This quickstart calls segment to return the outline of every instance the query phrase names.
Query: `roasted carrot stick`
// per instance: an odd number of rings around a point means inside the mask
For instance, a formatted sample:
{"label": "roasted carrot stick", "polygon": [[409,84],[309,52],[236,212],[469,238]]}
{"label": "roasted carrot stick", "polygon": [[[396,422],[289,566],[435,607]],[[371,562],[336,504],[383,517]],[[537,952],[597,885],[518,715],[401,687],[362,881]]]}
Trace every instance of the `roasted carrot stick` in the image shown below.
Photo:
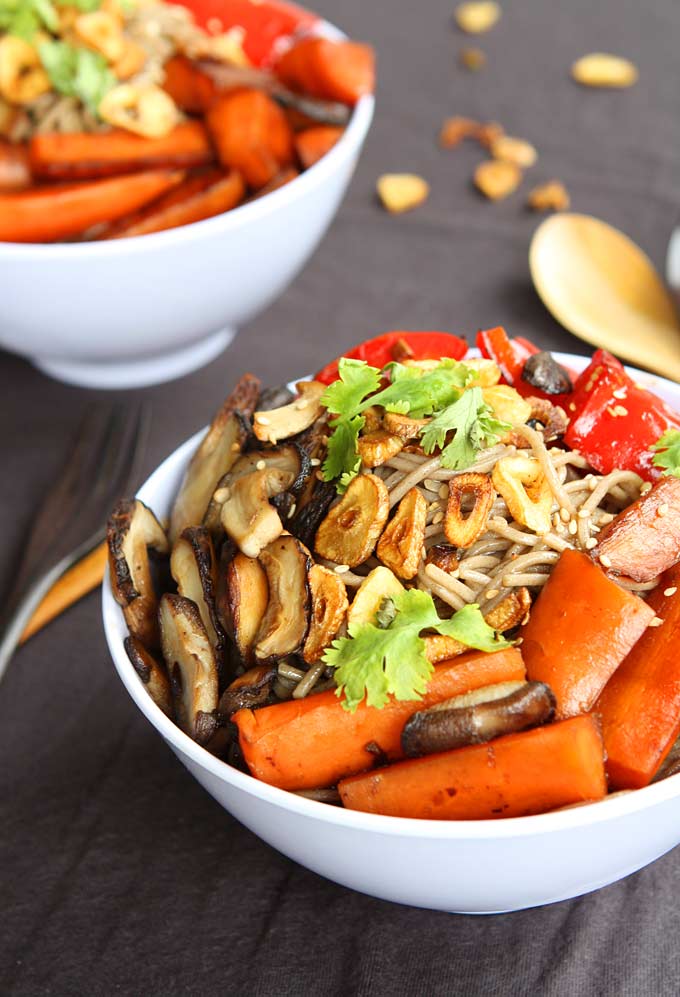
{"label": "roasted carrot stick", "polygon": [[291,88],[319,98],[353,105],[365,94],[373,91],[375,83],[375,62],[373,49],[368,44],[346,41],[332,41],[322,38],[305,38],[284,53],[276,65],[275,70],[281,81]]}
{"label": "roasted carrot stick", "polygon": [[39,188],[17,193],[0,195],[0,241],[13,242],[47,242],[61,239],[84,232],[93,225],[112,220],[126,215],[163,194],[184,179],[181,171],[156,170],[125,176],[80,183]]}
{"label": "roasted carrot stick", "polygon": [[214,101],[219,91],[213,79],[201,70],[185,56],[175,56],[164,64],[165,77],[162,88],[173,98],[178,107],[190,114],[202,114]]}
{"label": "roasted carrot stick", "polygon": [[587,715],[499,738],[486,744],[470,746],[390,766],[341,781],[338,787],[344,806],[351,809],[400,817],[448,820],[469,820],[524,816],[548,811],[566,805],[602,798],[607,792],[601,736],[596,718]]}
{"label": "roasted carrot stick", "polygon": [[493,653],[471,652],[436,666],[423,700],[409,701],[392,700],[381,710],[361,704],[354,714],[347,712],[334,692],[330,691],[256,710],[240,710],[232,718],[238,727],[241,747],[251,773],[261,780],[288,790],[318,788],[335,784],[339,778],[373,767],[378,759],[402,757],[401,733],[406,720],[417,710],[471,690],[496,683],[524,679],[524,666],[519,651],[514,648]]}
{"label": "roasted carrot stick", "polygon": [[200,121],[189,121],[178,125],[165,137],[154,139],[141,137],[121,129],[101,133],[37,134],[30,142],[30,159],[33,172],[39,178],[70,180],[94,178],[164,167],[182,168],[205,165],[213,161],[214,155],[206,129]]}
{"label": "roasted carrot stick", "polygon": [[25,189],[31,186],[32,178],[26,146],[0,141],[0,191],[17,190]]}
{"label": "roasted carrot stick", "polygon": [[245,185],[239,173],[232,170],[226,176],[222,174],[207,181],[203,178],[192,178],[144,210],[132,220],[122,220],[104,239],[114,239],[132,237],[163,231],[189,224],[220,214],[236,206],[242,199],[245,192]]}
{"label": "roasted carrot stick", "polygon": [[299,160],[305,169],[309,168],[321,159],[337,142],[343,133],[344,129],[333,126],[317,126],[300,132],[295,136],[295,147]]}
{"label": "roasted carrot stick", "polygon": [[601,715],[603,735],[607,756],[607,770],[611,786],[616,789],[630,789],[648,785],[680,733],[680,655],[678,651],[678,635],[680,631],[680,566],[676,566],[665,574],[648,599],[650,607],[663,622],[660,626],[648,628],[609,681],[593,710]]}
{"label": "roasted carrot stick", "polygon": [[242,90],[221,96],[206,113],[206,121],[223,166],[238,170],[251,188],[258,189],[273,179],[282,167],[292,164],[294,154],[291,128],[281,108],[265,94],[256,90]]}
{"label": "roasted carrot stick", "polygon": [[557,718],[570,717],[590,710],[609,679],[647,627],[655,611],[636,595],[620,588],[585,554],[567,548],[563,553],[532,609],[529,621],[521,630],[523,655],[529,679],[547,683],[557,697]]}

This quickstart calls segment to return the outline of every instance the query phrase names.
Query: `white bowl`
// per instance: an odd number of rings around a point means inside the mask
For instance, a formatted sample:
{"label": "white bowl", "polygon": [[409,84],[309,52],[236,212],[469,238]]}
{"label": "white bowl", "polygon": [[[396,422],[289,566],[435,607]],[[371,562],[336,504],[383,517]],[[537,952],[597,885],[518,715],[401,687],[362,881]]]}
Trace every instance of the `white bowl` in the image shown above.
{"label": "white bowl", "polygon": [[[224,350],[241,324],[250,320],[282,293],[310,257],[333,218],[351,178],[373,115],[374,97],[361,98],[341,139],[321,160],[290,183],[264,197],[216,217],[167,232],[117,241],[47,245],[0,243],[0,346],[25,356],[47,374],[70,383],[99,388],[128,388],[166,381],[203,366]],[[345,37],[336,29],[323,21],[315,30],[330,37]]]}
{"label": "white bowl", "polygon": [[[107,641],[119,675],[136,704],[199,783],[227,810],[269,844],[306,867],[334,881],[373,896],[410,905],[466,913],[493,913],[527,908],[578,896],[616,881],[650,863],[680,842],[680,775],[627,794],[613,796],[597,803],[530,817],[484,821],[444,822],[395,818],[351,811],[308,800],[262,783],[216,759],[176,727],[153,702],[128,660],[122,644],[127,632],[122,613],[113,598],[107,578],[103,592],[103,615]],[[160,516],[168,515],[186,465],[203,431],[184,443],[155,471],[141,489],[138,496]],[[680,409],[680,386],[631,369],[634,376]],[[586,365],[586,359],[558,353],[558,358],[579,370]]]}

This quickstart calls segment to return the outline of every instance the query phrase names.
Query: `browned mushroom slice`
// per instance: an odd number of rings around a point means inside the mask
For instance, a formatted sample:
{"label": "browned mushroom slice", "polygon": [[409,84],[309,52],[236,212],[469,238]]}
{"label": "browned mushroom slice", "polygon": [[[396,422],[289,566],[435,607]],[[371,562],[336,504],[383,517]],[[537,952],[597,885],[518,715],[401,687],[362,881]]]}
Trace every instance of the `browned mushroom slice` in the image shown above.
{"label": "browned mushroom slice", "polygon": [[170,529],[170,537],[173,544],[186,527],[201,523],[218,481],[233,465],[248,434],[247,418],[252,414],[258,398],[260,381],[252,375],[245,373],[215,416],[206,434],[191,460],[172,510]]}
{"label": "browned mushroom slice", "polygon": [[124,642],[124,648],[131,663],[155,704],[170,718],[173,719],[173,709],[170,685],[164,666],[135,638],[128,635]]}
{"label": "browned mushroom slice", "polygon": [[293,476],[291,472],[275,468],[257,470],[238,479],[230,489],[230,493],[222,505],[221,518],[222,525],[227,535],[235,542],[243,553],[250,557],[257,557],[261,550],[281,534],[283,527],[278,511],[270,504],[269,499],[285,491],[292,484]]}
{"label": "browned mushroom slice", "polygon": [[326,389],[326,385],[313,381],[297,383],[299,394],[298,398],[286,405],[276,409],[255,412],[253,419],[253,431],[258,440],[270,442],[274,444],[302,432],[310,427],[322,413],[322,406],[320,400]]}
{"label": "browned mushroom slice", "polygon": [[403,414],[386,412],[383,418],[383,428],[391,434],[395,435],[406,441],[418,437],[423,427],[428,424],[430,420],[426,418],[420,419],[415,419]]}
{"label": "browned mushroom slice", "polygon": [[482,743],[504,735],[525,730],[549,722],[553,717],[556,703],[554,695],[547,685],[539,682],[508,682],[482,688],[439,704],[429,709],[413,714],[406,724],[402,733],[402,747],[406,755],[415,756],[451,750],[468,745]]}
{"label": "browned mushroom slice", "polygon": [[276,667],[265,665],[259,665],[250,669],[234,680],[224,692],[219,701],[218,712],[222,718],[229,718],[240,709],[253,709],[266,704],[270,698],[277,675]]}
{"label": "browned mushroom slice", "polygon": [[266,573],[269,590],[268,604],[255,640],[255,657],[261,660],[293,653],[299,650],[305,639],[309,625],[311,602],[308,574],[311,564],[311,558],[308,551],[297,539],[290,535],[283,535],[269,545],[260,552],[259,560]]}
{"label": "browned mushroom slice", "polygon": [[218,602],[218,611],[222,624],[230,634],[242,659],[247,662],[251,660],[254,641],[259,629],[269,601],[269,590],[266,573],[258,560],[250,558],[238,552],[222,572],[220,578]]}
{"label": "browned mushroom slice", "polygon": [[294,443],[267,450],[254,450],[240,456],[229,472],[222,476],[212,496],[202,523],[209,531],[215,543],[224,534],[221,522],[221,513],[224,503],[230,497],[232,487],[237,480],[258,470],[273,468],[290,472],[293,478],[288,490],[295,495],[303,488],[311,472],[310,459],[302,447]]}
{"label": "browned mushroom slice", "polygon": [[311,665],[318,660],[337,634],[346,616],[348,603],[346,587],[337,573],[315,563],[309,571],[309,583],[312,599],[312,606],[309,630],[303,651],[303,659]]}
{"label": "browned mushroom slice", "polygon": [[359,565],[370,556],[387,520],[389,513],[389,494],[384,482],[374,474],[360,474],[352,480],[345,494],[336,505],[332,507],[318,528],[315,539],[315,549],[319,555],[334,562],[352,567]]}
{"label": "browned mushroom slice", "polygon": [[335,483],[316,480],[315,488],[311,491],[308,483],[294,513],[287,524],[289,531],[299,539],[305,546],[312,547],[317,530],[336,495]]}
{"label": "browned mushroom slice", "polygon": [[217,729],[217,723],[214,713],[218,704],[218,676],[215,656],[197,608],[194,603],[180,595],[166,594],[161,598],[159,614],[162,650],[170,678],[177,720],[180,727],[195,740],[204,745],[208,743]]}
{"label": "browned mushroom slice", "polygon": [[531,596],[529,590],[525,587],[520,587],[508,593],[492,610],[484,614],[487,624],[498,633],[504,633],[522,623],[529,621],[527,616],[531,607]]}
{"label": "browned mushroom slice", "polygon": [[376,549],[377,557],[399,577],[405,579],[412,579],[417,573],[420,565],[425,536],[427,512],[427,501],[415,486],[401,500],[394,515],[382,533]]}
{"label": "browned mushroom slice", "polygon": [[212,540],[207,530],[202,527],[188,527],[182,533],[172,550],[170,562],[171,573],[177,585],[179,594],[191,600],[196,604],[213,649],[219,655],[224,639],[224,635],[216,613],[215,603],[217,579],[217,564]]}
{"label": "browned mushroom slice", "polygon": [[[497,494],[488,475],[475,472],[466,472],[449,480],[449,492],[446,512],[442,529],[449,543],[459,548],[468,549],[482,534],[486,529],[490,513]],[[464,511],[464,503],[471,499],[473,504],[469,510]]]}
{"label": "browned mushroom slice", "polygon": [[150,509],[141,500],[120,500],[113,510],[107,524],[107,541],[111,584],[114,597],[121,607],[131,635],[139,639],[145,647],[154,648],[159,646],[159,640],[157,616],[158,602],[152,579],[148,547],[162,554],[168,552],[168,542],[164,530]]}
{"label": "browned mushroom slice", "polygon": [[382,428],[359,437],[357,446],[364,466],[372,468],[380,465],[391,459],[403,449],[404,441],[400,436],[390,433]]}

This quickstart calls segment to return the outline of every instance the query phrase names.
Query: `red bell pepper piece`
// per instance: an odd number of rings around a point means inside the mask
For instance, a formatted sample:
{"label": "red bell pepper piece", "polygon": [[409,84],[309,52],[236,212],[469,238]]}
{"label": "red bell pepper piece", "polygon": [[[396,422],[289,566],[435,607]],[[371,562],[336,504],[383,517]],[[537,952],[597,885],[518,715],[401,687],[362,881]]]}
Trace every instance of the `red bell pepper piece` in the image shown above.
{"label": "red bell pepper piece", "polygon": [[[505,382],[516,389],[524,397],[537,397],[546,399],[565,408],[571,398],[569,393],[552,395],[534,387],[521,377],[527,359],[532,355],[540,352],[539,348],[524,337],[509,338],[502,326],[487,330],[481,330],[477,333],[476,344],[483,356],[494,361],[500,369]],[[577,374],[568,368],[563,367],[574,381]]]}
{"label": "red bell pepper piece", "polygon": [[365,341],[349,350],[328,364],[316,374],[315,379],[327,385],[338,379],[338,365],[341,358],[364,360],[370,365],[381,369],[392,361],[400,359],[400,344],[404,343],[412,353],[411,359],[419,360],[449,358],[460,360],[466,355],[468,347],[466,341],[452,334],[438,331],[392,331]]}
{"label": "red bell pepper piece", "polygon": [[179,0],[182,4],[192,11],[198,24],[205,27],[220,23],[220,30],[225,32],[234,27],[244,28],[243,48],[250,61],[257,66],[271,65],[275,60],[277,42],[313,25],[319,21],[317,16],[290,3],[273,0]]}
{"label": "red bell pepper piece", "polygon": [[637,385],[617,359],[605,351],[598,350],[589,365],[578,378],[570,401],[566,407],[570,422],[564,438],[569,447],[578,449],[596,471],[607,474],[616,467],[635,471],[647,480],[654,480],[660,476],[661,470],[653,466],[650,448],[668,429],[680,429],[680,415],[653,393]]}

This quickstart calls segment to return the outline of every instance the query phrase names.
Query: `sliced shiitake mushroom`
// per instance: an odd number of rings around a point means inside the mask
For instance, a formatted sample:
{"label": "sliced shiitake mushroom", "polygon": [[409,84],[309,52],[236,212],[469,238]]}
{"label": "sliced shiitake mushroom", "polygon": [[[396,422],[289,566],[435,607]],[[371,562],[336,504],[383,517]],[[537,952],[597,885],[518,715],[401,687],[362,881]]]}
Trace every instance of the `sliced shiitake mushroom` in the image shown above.
{"label": "sliced shiitake mushroom", "polygon": [[[315,536],[319,525],[327,513],[329,507],[336,496],[336,489],[333,482],[317,481],[315,486],[305,501],[304,494],[299,501],[295,512],[287,524],[289,531],[308,547],[313,546]],[[309,482],[305,490],[305,492],[309,491]]]}
{"label": "sliced shiitake mushroom", "polygon": [[137,638],[147,648],[159,647],[159,640],[157,616],[158,602],[152,578],[148,547],[161,554],[168,553],[168,542],[165,532],[153,513],[144,503],[137,499],[128,500],[124,499],[117,503],[110,516],[107,525],[107,539],[111,584],[114,597],[121,607],[131,635]]}
{"label": "sliced shiitake mushroom", "polygon": [[267,608],[256,636],[254,649],[256,658],[262,660],[294,653],[302,646],[308,631],[311,603],[308,573],[312,562],[308,550],[293,536],[286,534],[275,540],[261,551],[259,560],[266,573],[269,591]]}
{"label": "sliced shiitake mushroom", "polygon": [[321,398],[326,389],[326,385],[313,381],[303,381],[296,384],[299,394],[297,399],[279,408],[255,412],[253,419],[253,431],[258,440],[276,444],[281,440],[294,436],[309,428],[322,413]]}
{"label": "sliced shiitake mushroom", "polygon": [[383,429],[379,429],[363,435],[359,438],[357,446],[363,465],[370,468],[378,466],[389,460],[401,451],[404,445],[404,439]]}
{"label": "sliced shiitake mushroom", "polygon": [[563,408],[554,404],[547,399],[531,396],[526,400],[531,406],[530,417],[526,420],[532,428],[537,428],[541,431],[546,442],[551,442],[562,437],[568,428],[569,419]]}
{"label": "sliced shiitake mushroom", "polygon": [[315,539],[315,549],[319,555],[339,564],[346,564],[350,567],[359,565],[370,556],[387,520],[389,513],[389,494],[384,482],[374,474],[360,474],[351,481],[344,495],[336,505],[332,507],[318,528]]}
{"label": "sliced shiitake mushroom", "polygon": [[249,473],[236,480],[222,506],[221,515],[221,522],[225,532],[238,546],[241,551],[249,557],[257,557],[262,549],[282,534],[283,526],[278,512],[270,503],[270,498],[287,490],[293,482],[292,472],[277,468],[267,468]]}
{"label": "sliced shiitake mushroom", "polygon": [[573,385],[567,370],[557,362],[549,351],[540,351],[528,357],[523,367],[521,377],[525,382],[549,395],[569,393],[573,391]]}
{"label": "sliced shiitake mushroom", "polygon": [[216,655],[220,655],[224,640],[224,634],[216,612],[217,564],[213,544],[209,533],[205,527],[187,527],[173,547],[170,562],[171,573],[177,585],[179,594],[193,601],[197,607],[209,638]]}
{"label": "sliced shiitake mushroom", "polygon": [[197,607],[191,600],[177,594],[166,594],[161,598],[159,615],[162,650],[170,679],[177,720],[180,727],[195,740],[205,746],[214,735],[217,728],[215,713],[218,703],[218,674],[215,656]]}
{"label": "sliced shiitake mushroom", "polygon": [[253,450],[241,455],[230,470],[219,481],[214,491],[203,519],[203,524],[209,531],[215,543],[224,533],[221,521],[222,507],[230,496],[232,487],[237,480],[256,471],[271,468],[283,470],[291,474],[292,480],[288,490],[294,497],[303,488],[311,472],[310,458],[302,447],[295,443],[291,443],[267,450]]}
{"label": "sliced shiitake mushroom", "polygon": [[240,709],[253,709],[266,704],[270,700],[277,675],[277,670],[275,666],[265,665],[256,665],[234,680],[223,693],[219,702],[218,713],[223,719],[228,719]]}
{"label": "sliced shiitake mushroom", "polygon": [[165,668],[143,645],[139,640],[129,635],[124,641],[124,648],[131,663],[155,704],[171,719],[173,718],[173,708],[170,684]]}
{"label": "sliced shiitake mushroom", "polygon": [[346,617],[348,601],[346,588],[339,574],[315,563],[309,571],[309,583],[312,600],[312,605],[309,630],[304,646],[302,656],[307,663],[312,664],[319,660],[324,651],[332,642]]}
{"label": "sliced shiitake mushroom", "polygon": [[257,559],[252,559],[239,552],[234,556],[220,573],[217,608],[223,626],[231,636],[243,661],[249,662],[252,658],[253,645],[263,619],[269,599],[269,588],[265,571]]}
{"label": "sliced shiitake mushroom", "polygon": [[191,460],[172,510],[170,528],[170,537],[173,544],[186,527],[201,523],[218,481],[231,467],[237,458],[249,432],[247,421],[256,406],[261,381],[250,374],[245,373],[215,416],[206,434]]}
{"label": "sliced shiitake mushroom", "polygon": [[394,515],[382,533],[376,549],[377,557],[399,577],[405,579],[412,579],[417,573],[420,565],[425,535],[427,512],[427,501],[418,489],[414,487],[401,500]]}
{"label": "sliced shiitake mushroom", "polygon": [[507,734],[521,731],[549,722],[554,715],[556,703],[554,695],[548,686],[539,682],[506,682],[472,691],[411,715],[402,732],[402,748],[407,756],[417,756],[450,750],[472,744],[479,744]]}
{"label": "sliced shiitake mushroom", "polygon": [[261,391],[257,401],[256,407],[258,411],[264,412],[285,406],[294,400],[294,395],[285,383],[280,385],[267,387]]}

